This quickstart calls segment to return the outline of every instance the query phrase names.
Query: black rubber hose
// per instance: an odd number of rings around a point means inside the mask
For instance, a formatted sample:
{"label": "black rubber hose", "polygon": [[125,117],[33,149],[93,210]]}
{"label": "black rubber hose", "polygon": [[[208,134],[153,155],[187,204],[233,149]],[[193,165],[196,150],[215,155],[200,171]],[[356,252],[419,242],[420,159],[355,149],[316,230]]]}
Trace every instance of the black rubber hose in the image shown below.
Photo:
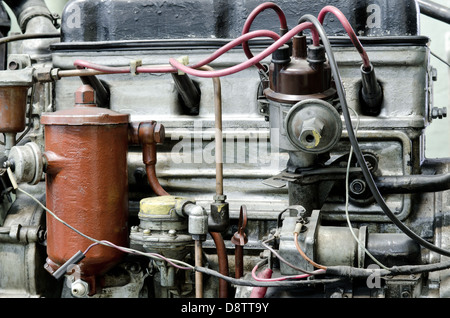
{"label": "black rubber hose", "polygon": [[22,32],[26,32],[26,26],[29,20],[37,16],[42,16],[46,17],[51,20],[53,19],[51,14],[44,0],[4,0],[3,2],[7,4],[11,9],[16,17]]}
{"label": "black rubber hose", "polygon": [[373,269],[357,268],[349,266],[331,266],[327,267],[326,275],[333,276],[345,277],[350,278],[365,278],[376,274],[380,276],[401,275],[407,275],[432,272],[449,269],[450,267],[450,262],[443,262],[439,263],[430,264],[422,265],[415,265],[395,266],[388,269]]}
{"label": "black rubber hose", "polygon": [[420,9],[420,13],[440,21],[450,24],[450,8],[444,6],[429,0],[417,0]]}
{"label": "black rubber hose", "polygon": [[425,240],[412,231],[395,216],[387,205],[380,193],[365,161],[363,155],[352,127],[353,127],[345,95],[345,91],[342,82],[338,67],[333,53],[332,48],[326,33],[322,25],[317,18],[311,15],[305,15],[300,19],[299,23],[306,22],[311,22],[317,30],[322,40],[322,42],[326,50],[331,68],[342,109],[348,133],[348,136],[354,151],[354,153],[361,168],[365,179],[376,201],[389,219],[404,233],[422,246],[441,255],[450,256],[450,251],[441,248]]}
{"label": "black rubber hose", "polygon": [[384,194],[396,194],[438,192],[450,189],[450,174],[442,174],[438,175],[422,175],[400,176],[387,176],[374,178],[379,191]]}

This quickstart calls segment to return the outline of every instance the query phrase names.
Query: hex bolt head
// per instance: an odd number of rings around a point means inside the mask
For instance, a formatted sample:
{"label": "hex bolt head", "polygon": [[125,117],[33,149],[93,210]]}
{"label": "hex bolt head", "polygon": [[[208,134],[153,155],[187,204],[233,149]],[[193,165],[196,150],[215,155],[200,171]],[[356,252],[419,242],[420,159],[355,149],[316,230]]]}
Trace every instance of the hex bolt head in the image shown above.
{"label": "hex bolt head", "polygon": [[157,123],[154,128],[154,139],[156,143],[163,143],[165,139],[165,129],[163,125],[158,123]]}
{"label": "hex bolt head", "polygon": [[317,147],[320,142],[322,135],[323,130],[325,125],[320,119],[314,117],[304,121],[302,125],[300,134],[298,138],[300,143],[306,148],[311,149]]}
{"label": "hex bolt head", "polygon": [[433,107],[431,111],[431,115],[432,119],[439,119],[446,118],[447,116],[447,107],[440,108],[438,107]]}
{"label": "hex bolt head", "polygon": [[96,103],[96,97],[95,90],[89,85],[82,85],[75,93],[75,104],[80,105],[95,105]]}

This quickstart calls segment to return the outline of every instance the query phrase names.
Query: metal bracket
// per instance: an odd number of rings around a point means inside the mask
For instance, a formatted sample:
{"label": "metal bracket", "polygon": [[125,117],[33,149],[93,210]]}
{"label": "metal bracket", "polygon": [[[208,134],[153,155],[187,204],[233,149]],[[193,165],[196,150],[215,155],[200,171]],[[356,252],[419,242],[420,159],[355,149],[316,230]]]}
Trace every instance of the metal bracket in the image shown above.
{"label": "metal bracket", "polygon": [[[344,180],[347,170],[346,168],[332,167],[322,168],[310,170],[301,171],[300,173],[291,173],[286,170],[283,171],[279,174],[263,181],[263,184],[276,188],[282,188],[286,186],[287,182],[295,182],[301,184],[311,184],[322,181]],[[352,167],[349,172],[354,173],[361,172],[361,168],[357,167]]]}

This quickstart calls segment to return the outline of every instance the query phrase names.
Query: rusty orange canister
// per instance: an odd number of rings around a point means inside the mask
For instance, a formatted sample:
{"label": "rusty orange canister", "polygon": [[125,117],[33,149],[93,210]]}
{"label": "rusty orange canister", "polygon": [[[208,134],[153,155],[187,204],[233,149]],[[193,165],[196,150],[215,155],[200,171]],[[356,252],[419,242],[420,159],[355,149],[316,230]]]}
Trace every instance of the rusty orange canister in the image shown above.
{"label": "rusty orange canister", "polygon": [[27,95],[29,87],[27,86],[5,86],[0,88],[0,133],[17,133],[22,131],[25,129],[26,121],[25,116],[27,104]]}
{"label": "rusty orange canister", "polygon": [[[118,113],[108,109],[96,107],[94,90],[89,86],[84,84],[75,94],[75,106],[69,109],[43,114],[41,122],[45,125],[45,156],[47,161],[46,176],[46,202],[49,209],[65,222],[91,238],[108,241],[120,246],[128,246],[128,184],[127,163],[129,115]],[[93,242],[70,229],[47,213],[47,271],[53,272],[79,251],[85,251]],[[78,265],[81,279],[89,283],[90,294],[94,294],[100,277],[122,259],[123,253],[114,248],[101,245],[97,245],[89,250],[85,257]]]}

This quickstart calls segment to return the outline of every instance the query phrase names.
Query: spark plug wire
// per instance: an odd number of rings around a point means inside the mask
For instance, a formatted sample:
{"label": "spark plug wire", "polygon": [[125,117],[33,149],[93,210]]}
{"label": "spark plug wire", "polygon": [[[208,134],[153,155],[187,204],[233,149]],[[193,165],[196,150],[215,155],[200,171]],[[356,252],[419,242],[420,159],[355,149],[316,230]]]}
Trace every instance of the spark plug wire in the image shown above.
{"label": "spark plug wire", "polygon": [[[252,24],[255,19],[259,14],[268,9],[273,9],[277,14],[280,21],[280,35],[282,35],[288,31],[287,20],[286,22],[286,17],[283,11],[279,6],[274,3],[270,2],[266,2],[261,4],[254,9],[247,18],[243,26],[242,35],[247,34],[250,30]],[[242,45],[244,52],[249,59],[253,57],[253,55],[249,47],[248,41],[244,41]],[[260,70],[265,71],[264,66],[258,62],[254,65]]]}
{"label": "spark plug wire", "polygon": [[[231,41],[217,50],[207,58],[189,67],[196,69],[204,66],[215,60],[227,52],[248,40],[260,37],[269,37],[276,41],[280,39],[280,36],[275,32],[268,30],[257,30],[245,34]],[[94,70],[108,74],[124,74],[132,72],[130,66],[122,66],[116,67],[101,65],[82,60],[76,60],[73,64],[77,67],[85,68]],[[170,65],[149,65],[145,66],[139,66],[135,69],[137,73],[173,73],[178,72],[178,69]]]}
{"label": "spark plug wire", "polygon": [[246,61],[231,67],[215,71],[200,71],[191,66],[187,66],[181,63],[173,58],[169,59],[169,63],[174,67],[179,70],[183,72],[194,76],[206,78],[217,77],[221,77],[231,75],[242,71],[254,65],[262,60],[271,54],[287,42],[294,36],[306,29],[313,29],[313,25],[310,23],[301,23],[288,32],[275,42],[267,48],[257,55]]}
{"label": "spark plug wire", "polygon": [[371,64],[368,56],[366,50],[365,50],[348,20],[345,16],[340,10],[333,6],[326,6],[319,12],[318,19],[321,24],[323,24],[325,17],[327,13],[331,13],[336,16],[344,28],[346,32],[350,38],[354,46],[357,50],[361,56],[362,60],[363,60],[364,70],[367,71],[371,69]]}

